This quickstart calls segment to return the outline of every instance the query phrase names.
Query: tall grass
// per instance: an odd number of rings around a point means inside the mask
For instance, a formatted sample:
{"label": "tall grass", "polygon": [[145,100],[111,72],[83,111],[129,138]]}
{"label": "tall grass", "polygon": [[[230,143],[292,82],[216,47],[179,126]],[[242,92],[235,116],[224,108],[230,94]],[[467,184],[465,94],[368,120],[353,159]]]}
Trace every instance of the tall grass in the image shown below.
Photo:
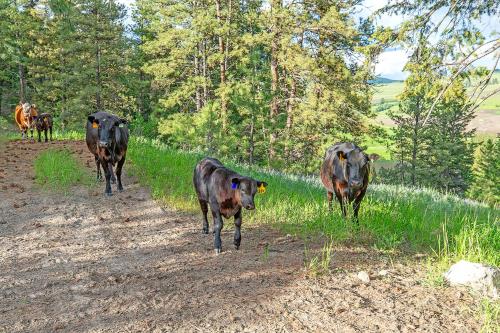
{"label": "tall grass", "polygon": [[66,150],[48,149],[38,155],[34,162],[35,176],[36,183],[47,189],[65,192],[67,194],[71,186],[79,184],[90,185],[93,183],[91,173],[81,165],[75,158],[70,151]]}
{"label": "tall grass", "polygon": [[[318,180],[311,178],[294,177],[276,172],[269,172],[232,163],[225,163],[230,167],[243,174],[265,181],[269,184],[266,193],[256,195],[257,210],[250,212],[244,212],[243,223],[269,223],[288,233],[303,237],[311,235],[323,235],[336,242],[357,242],[386,251],[425,252],[436,255],[439,260],[448,262],[460,259],[466,259],[496,265],[500,265],[500,252],[499,211],[486,206],[432,190],[383,185],[371,185],[360,211],[360,227],[351,221],[342,218],[337,204],[332,212],[328,212],[325,192]],[[175,151],[161,144],[139,139],[132,139],[128,155],[132,162],[132,171],[142,183],[150,187],[155,198],[181,210],[199,213],[199,209],[192,183],[192,175],[195,164],[204,156],[200,154]]]}

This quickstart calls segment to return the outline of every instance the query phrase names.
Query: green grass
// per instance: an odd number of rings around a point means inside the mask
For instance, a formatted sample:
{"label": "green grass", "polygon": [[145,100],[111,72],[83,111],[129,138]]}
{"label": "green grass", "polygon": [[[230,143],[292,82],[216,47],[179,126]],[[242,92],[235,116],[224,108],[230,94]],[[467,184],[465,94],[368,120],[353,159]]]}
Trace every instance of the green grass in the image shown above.
{"label": "green grass", "polygon": [[49,149],[38,155],[34,162],[35,176],[36,183],[46,189],[68,193],[71,186],[81,184],[90,186],[93,182],[92,177],[88,170],[83,167],[75,158],[72,153],[66,150]]}
{"label": "green grass", "polygon": [[[253,168],[227,163],[228,166],[243,174],[265,181],[269,184],[266,194],[256,195],[256,211],[244,212],[244,224],[253,223],[267,223],[275,226],[284,232],[303,237],[314,235],[326,236],[336,242],[364,244],[385,251],[398,252],[427,252],[443,264],[463,259],[499,266],[500,262],[500,254],[499,211],[477,203],[465,201],[450,195],[442,195],[436,191],[384,185],[371,185],[360,211],[361,227],[356,229],[355,224],[342,218],[337,203],[333,212],[329,213],[327,209],[325,192],[317,179],[293,177],[274,172],[266,172]],[[144,185],[151,187],[153,196],[171,206],[182,210],[200,214],[192,183],[192,173],[195,165],[202,156],[199,154],[175,151],[156,143],[151,143],[144,140],[132,139],[128,154],[132,164],[132,171]]]}

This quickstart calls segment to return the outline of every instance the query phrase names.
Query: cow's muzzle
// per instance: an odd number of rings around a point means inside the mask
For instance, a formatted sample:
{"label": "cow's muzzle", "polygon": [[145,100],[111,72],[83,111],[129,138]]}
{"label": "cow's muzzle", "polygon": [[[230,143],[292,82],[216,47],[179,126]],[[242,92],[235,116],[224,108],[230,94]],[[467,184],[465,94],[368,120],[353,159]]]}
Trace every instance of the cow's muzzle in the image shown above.
{"label": "cow's muzzle", "polygon": [[103,148],[107,148],[108,146],[108,142],[103,141],[99,141],[99,144],[98,142],[99,147]]}
{"label": "cow's muzzle", "polygon": [[248,210],[253,210],[255,209],[255,205],[253,204],[249,204],[245,205],[245,208]]}

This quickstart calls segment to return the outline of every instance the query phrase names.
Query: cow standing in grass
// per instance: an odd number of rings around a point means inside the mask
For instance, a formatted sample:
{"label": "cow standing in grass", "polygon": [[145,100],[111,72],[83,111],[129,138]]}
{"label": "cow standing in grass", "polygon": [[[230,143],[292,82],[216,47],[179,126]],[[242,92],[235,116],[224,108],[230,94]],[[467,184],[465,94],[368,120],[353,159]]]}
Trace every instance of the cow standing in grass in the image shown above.
{"label": "cow standing in grass", "polygon": [[41,142],[41,133],[43,130],[45,137],[45,142],[48,142],[48,130],[50,133],[50,138],[51,142],[53,140],[52,135],[53,121],[52,116],[48,113],[43,113],[36,117],[35,124],[38,134],[38,142]]}
{"label": "cow standing in grass", "polygon": [[370,168],[370,161],[368,156],[363,152],[361,148],[352,143],[337,143],[329,148],[326,152],[320,172],[322,182],[327,191],[327,195],[329,208],[331,210],[333,197],[334,193],[340,204],[344,217],[347,217],[347,205],[353,203],[354,217],[358,223],[358,214],[361,202],[365,194],[368,185]]}
{"label": "cow standing in grass", "polygon": [[31,134],[31,139],[33,139],[33,131],[35,124],[35,119],[38,114],[37,110],[36,105],[28,103],[20,103],[20,104],[16,106],[15,113],[15,120],[22,134],[22,138],[28,138],[28,135],[27,131],[30,130]]}
{"label": "cow standing in grass", "polygon": [[113,167],[116,163],[116,175],[118,182],[117,190],[121,192],[123,188],[121,180],[122,168],[126,158],[129,135],[128,129],[126,125],[127,121],[116,116],[105,112],[98,112],[88,116],[86,131],[86,143],[91,153],[94,154],[97,170],[97,178],[99,181],[102,177],[100,168],[101,164],[105,174],[106,182],[105,195],[112,196],[111,181],[115,184],[116,180],[113,171]]}
{"label": "cow standing in grass", "polygon": [[223,166],[221,162],[216,159],[210,158],[205,158],[198,163],[194,170],[193,181],[194,185],[203,215],[203,233],[208,234],[209,228],[207,216],[208,210],[208,206],[210,206],[214,221],[214,246],[216,254],[220,253],[222,249],[220,234],[223,227],[223,221],[222,217],[229,218],[233,216],[235,225],[234,242],[236,249],[239,249],[241,241],[242,206],[248,210],[255,210],[254,197],[257,192],[264,193],[267,183],[243,176]]}

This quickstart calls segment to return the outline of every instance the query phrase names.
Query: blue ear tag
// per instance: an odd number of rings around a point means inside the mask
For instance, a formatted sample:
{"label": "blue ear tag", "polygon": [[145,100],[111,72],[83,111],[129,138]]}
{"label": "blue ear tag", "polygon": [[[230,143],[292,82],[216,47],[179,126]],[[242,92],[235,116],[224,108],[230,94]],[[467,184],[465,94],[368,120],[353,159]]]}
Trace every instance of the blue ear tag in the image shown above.
{"label": "blue ear tag", "polygon": [[232,183],[231,189],[232,188],[233,189],[237,189],[238,184],[236,183]]}

